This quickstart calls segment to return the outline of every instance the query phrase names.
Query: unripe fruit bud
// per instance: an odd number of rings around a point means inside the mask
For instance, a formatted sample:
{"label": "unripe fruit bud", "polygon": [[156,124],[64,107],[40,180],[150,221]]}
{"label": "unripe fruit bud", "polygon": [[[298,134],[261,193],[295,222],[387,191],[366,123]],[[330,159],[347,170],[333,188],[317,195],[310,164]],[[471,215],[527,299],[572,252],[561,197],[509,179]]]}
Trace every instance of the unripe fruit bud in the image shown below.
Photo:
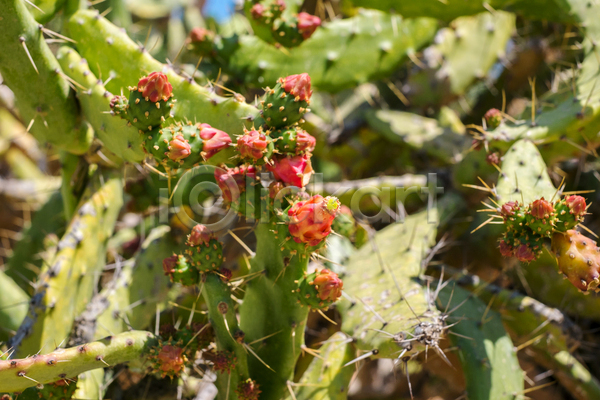
{"label": "unripe fruit bud", "polygon": [[307,72],[302,74],[292,75],[284,78],[280,78],[281,85],[284,91],[298,99],[302,101],[309,101],[312,94],[311,85],[311,81],[310,77]]}
{"label": "unripe fruit bud", "polygon": [[209,159],[220,151],[230,146],[232,140],[226,132],[213,128],[208,124],[205,123],[197,125],[200,132],[200,136],[204,141],[203,143],[202,154],[207,161]]}
{"label": "unripe fruit bud", "polygon": [[299,31],[302,35],[304,39],[310,38],[317,28],[321,25],[321,21],[319,17],[309,14],[305,12],[300,12],[297,17],[298,21],[297,25]]}
{"label": "unripe fruit bud", "polygon": [[143,97],[149,99],[152,103],[161,100],[167,101],[172,95],[172,86],[169,82],[167,76],[161,72],[153,72],[147,76],[140,79],[137,86]]}
{"label": "unripe fruit bud", "polygon": [[551,203],[547,201],[542,197],[542,198],[533,202],[530,207],[530,212],[533,217],[540,219],[545,219],[549,218],[552,213],[554,212],[554,208]]}
{"label": "unripe fruit bud", "polygon": [[484,117],[486,121],[487,127],[491,129],[495,129],[501,124],[502,120],[502,114],[500,110],[493,108],[492,108],[485,113]]}
{"label": "unripe fruit bud", "polygon": [[191,154],[191,147],[188,141],[184,139],[183,135],[178,135],[169,142],[168,150],[170,151],[165,153],[170,159],[174,161],[178,161],[187,157]]}

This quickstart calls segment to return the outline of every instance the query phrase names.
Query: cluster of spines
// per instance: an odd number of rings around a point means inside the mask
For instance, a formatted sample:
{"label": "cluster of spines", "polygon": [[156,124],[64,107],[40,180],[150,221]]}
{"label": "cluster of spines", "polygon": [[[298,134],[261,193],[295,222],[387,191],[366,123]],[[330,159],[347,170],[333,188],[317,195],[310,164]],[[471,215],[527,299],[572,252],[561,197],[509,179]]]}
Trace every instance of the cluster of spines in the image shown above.
{"label": "cluster of spines", "polygon": [[227,272],[220,269],[224,259],[223,255],[222,244],[217,240],[215,235],[205,225],[197,224],[192,230],[186,243],[186,249],[183,254],[175,254],[163,260],[163,267],[165,274],[169,276],[172,281],[186,286],[190,286],[198,284],[203,274],[210,273],[216,273],[225,280],[229,280],[230,276]]}
{"label": "cluster of spines", "polygon": [[585,199],[577,195],[571,195],[553,202],[547,200],[543,198],[535,200],[526,206],[521,204],[517,201],[510,201],[500,207],[499,212],[505,223],[506,230],[499,244],[499,249],[503,256],[513,256],[524,262],[530,262],[536,259],[542,252],[543,239],[552,237],[557,232],[566,232],[574,228],[583,221],[586,211]]}

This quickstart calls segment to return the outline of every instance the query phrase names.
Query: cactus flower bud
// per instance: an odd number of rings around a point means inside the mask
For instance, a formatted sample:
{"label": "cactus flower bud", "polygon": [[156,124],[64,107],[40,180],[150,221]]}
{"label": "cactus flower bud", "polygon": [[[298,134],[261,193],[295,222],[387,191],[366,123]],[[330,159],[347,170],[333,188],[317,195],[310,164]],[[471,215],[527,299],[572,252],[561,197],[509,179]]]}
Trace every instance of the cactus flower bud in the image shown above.
{"label": "cactus flower bud", "polygon": [[583,216],[586,211],[586,203],[585,199],[581,196],[576,195],[572,195],[567,197],[565,201],[570,210],[571,213],[577,216]]}
{"label": "cactus flower bud", "polygon": [[316,143],[316,138],[311,135],[307,132],[303,130],[298,130],[296,134],[296,153],[299,154],[306,152],[311,152],[314,150]]}
{"label": "cactus flower bud", "polygon": [[215,237],[212,231],[204,225],[198,224],[193,227],[191,232],[188,236],[187,245],[195,247],[199,246],[203,244],[205,245],[209,244],[210,240],[214,239]]}
{"label": "cactus flower bud", "polygon": [[239,383],[236,392],[240,400],[258,400],[261,392],[259,389],[259,384],[255,381],[251,379],[248,379]]}
{"label": "cactus flower bud", "polygon": [[508,201],[510,202],[507,202],[501,206],[500,211],[501,215],[505,217],[513,216],[514,214],[514,210],[519,208],[518,202],[512,201]]}
{"label": "cactus flower bud", "polygon": [[285,188],[285,185],[281,182],[277,181],[273,181],[269,186],[269,196],[272,200],[276,198],[278,193]]}
{"label": "cactus flower bud", "polygon": [[518,258],[519,261],[528,263],[536,259],[536,256],[532,249],[527,245],[526,244],[522,244],[515,250],[514,255],[514,256]]}
{"label": "cactus flower bud", "polygon": [[202,153],[203,157],[207,160],[209,159],[220,151],[230,146],[232,141],[228,134],[225,132],[211,127],[209,124],[204,123],[202,124],[197,124],[200,131],[200,137],[204,140]]}
{"label": "cactus flower bud", "polygon": [[328,236],[331,231],[331,226],[340,208],[340,203],[338,199],[334,197],[328,197],[324,198],[318,194],[306,201],[301,201],[297,202],[288,210],[289,222],[289,231],[293,238],[298,243],[305,243],[311,246],[315,246],[319,244]]}
{"label": "cactus flower bud", "polygon": [[246,189],[246,178],[255,179],[256,175],[256,170],[254,166],[250,165],[250,166],[244,165],[230,169],[228,168],[223,169],[218,167],[215,171],[215,178],[218,185],[222,192],[223,199],[227,204],[237,200]]}
{"label": "cactus flower bud", "polygon": [[317,290],[319,298],[324,301],[333,302],[340,298],[342,294],[343,284],[342,280],[338,276],[337,274],[327,269],[324,269],[317,273],[317,274],[313,281],[313,284]]}
{"label": "cactus flower bud", "polygon": [[262,19],[265,13],[265,8],[262,4],[258,3],[254,4],[250,10],[250,13],[254,19]]}
{"label": "cactus flower bud", "polygon": [[311,81],[310,77],[308,73],[299,74],[288,76],[284,78],[280,78],[280,81],[284,90],[288,93],[292,95],[302,101],[309,101],[312,94],[311,85]]}
{"label": "cactus flower bud", "polygon": [[552,213],[554,212],[554,208],[551,203],[547,201],[543,198],[533,201],[530,207],[530,212],[533,217],[540,219],[545,219],[549,218]]}
{"label": "cactus flower bud", "polygon": [[184,366],[185,361],[185,357],[183,353],[183,349],[176,346],[166,345],[162,346],[158,353],[157,357],[157,361],[159,365],[157,369],[159,373],[161,373],[162,377],[168,376],[172,377],[179,374],[182,370]]}
{"label": "cactus flower bud", "polygon": [[308,182],[313,172],[310,160],[310,156],[305,154],[305,155],[277,157],[273,157],[273,165],[267,164],[267,169],[273,172],[275,179],[282,181],[287,184],[303,188]]}
{"label": "cactus flower bud", "polygon": [[161,100],[167,101],[172,95],[172,86],[169,82],[167,76],[161,72],[153,72],[147,76],[140,79],[138,83],[138,90],[142,93],[143,97],[148,99],[153,102],[157,102]]}
{"label": "cactus flower bud", "polygon": [[174,161],[178,161],[187,157],[191,154],[191,147],[188,141],[181,135],[178,135],[170,141],[168,147],[169,151],[165,153],[170,159]]}
{"label": "cactus flower bud", "polygon": [[499,246],[499,250],[502,256],[506,257],[510,257],[514,256],[514,248],[508,243],[504,240],[501,240]]}
{"label": "cactus flower bud", "polygon": [[317,28],[321,25],[321,21],[319,17],[309,14],[305,12],[300,12],[297,17],[298,21],[297,25],[299,31],[302,35],[304,39],[310,38]]}
{"label": "cactus flower bud", "polygon": [[214,38],[214,32],[205,28],[200,27],[196,27],[191,30],[190,35],[190,39],[192,43],[199,42],[204,42],[208,41],[212,42]]}
{"label": "cactus flower bud", "polygon": [[267,151],[267,147],[269,143],[267,136],[262,132],[253,130],[249,131],[246,131],[245,134],[239,137],[237,143],[237,148],[242,158],[257,160],[262,159]]}
{"label": "cactus flower bud", "polygon": [[492,108],[485,113],[484,118],[486,121],[487,127],[491,129],[495,129],[501,124],[502,120],[502,114],[500,110],[493,108]]}
{"label": "cactus flower bud", "polygon": [[178,257],[177,255],[173,255],[173,256],[165,258],[163,261],[163,268],[165,275],[171,275],[174,273],[177,266]]}

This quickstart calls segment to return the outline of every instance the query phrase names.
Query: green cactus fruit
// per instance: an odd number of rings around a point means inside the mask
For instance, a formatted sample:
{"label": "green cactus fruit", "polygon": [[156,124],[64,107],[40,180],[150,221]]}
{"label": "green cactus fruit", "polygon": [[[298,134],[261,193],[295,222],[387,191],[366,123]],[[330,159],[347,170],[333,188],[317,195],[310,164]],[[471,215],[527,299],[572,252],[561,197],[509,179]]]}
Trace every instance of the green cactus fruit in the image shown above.
{"label": "green cactus fruit", "polygon": [[161,378],[169,377],[172,378],[179,376],[188,362],[188,357],[183,346],[171,340],[166,341],[160,340],[159,341],[158,345],[149,350],[148,362],[149,362],[151,371],[156,374],[161,376]]}
{"label": "green cactus fruit", "polygon": [[75,378],[61,379],[52,383],[44,384],[42,388],[38,390],[38,395],[40,399],[53,399],[68,400],[72,398],[77,388],[77,377],[73,377]]}
{"label": "green cactus fruit", "polygon": [[552,244],[551,248],[553,253],[557,259],[560,272],[577,288],[585,292],[591,290],[599,291],[600,277],[600,249],[594,241],[575,230],[568,230],[564,233],[559,231],[552,236]]}
{"label": "green cactus fruit", "polygon": [[316,143],[316,139],[301,128],[297,126],[293,127],[289,127],[273,131],[269,134],[274,139],[276,149],[282,154],[301,155],[307,152],[311,152],[314,150]]}
{"label": "green cactus fruit", "polygon": [[199,273],[183,255],[174,255],[163,260],[163,269],[166,275],[170,276],[172,282],[176,283],[180,283],[185,286],[190,286],[198,284],[200,277]]}
{"label": "green cactus fruit", "polygon": [[298,289],[296,290],[299,296],[299,302],[304,305],[314,309],[318,309],[327,308],[340,298],[342,294],[343,283],[337,274],[327,269],[323,269],[306,275],[298,282]]}
{"label": "green cactus fruit", "polygon": [[526,212],[526,224],[533,232],[543,236],[550,237],[554,230],[554,225],[556,218],[555,210],[554,210],[553,204],[543,198],[534,201],[530,204]]}
{"label": "green cactus fruit", "polygon": [[487,128],[493,130],[497,128],[502,122],[503,120],[502,116],[502,112],[498,109],[492,108],[485,113],[484,118],[486,122]]}
{"label": "green cactus fruit", "polygon": [[127,114],[128,119],[134,126],[142,131],[150,131],[156,127],[160,126],[170,115],[171,109],[174,105],[172,87],[168,80],[167,76],[161,72],[153,72],[150,74],[140,79],[137,86],[129,88],[130,92]]}
{"label": "green cactus fruit", "polygon": [[261,392],[259,388],[259,384],[255,381],[250,378],[246,380],[239,383],[237,388],[235,392],[238,396],[239,400],[258,400]]}
{"label": "green cactus fruit", "polygon": [[257,130],[254,129],[250,130],[244,129],[244,135],[238,137],[236,147],[242,160],[249,161],[256,165],[264,165],[271,156],[274,150],[274,146],[273,141],[269,135],[260,128]]}
{"label": "green cactus fruit", "polygon": [[224,260],[223,256],[222,245],[216,238],[214,234],[204,225],[198,224],[192,230],[186,243],[188,247],[186,253],[189,257],[191,265],[193,266],[201,272],[217,271]]}
{"label": "green cactus fruit", "polygon": [[309,14],[305,12],[301,12],[289,19],[282,19],[276,22],[272,33],[274,40],[285,47],[289,48],[298,46],[305,40],[311,37],[317,28],[321,25],[321,21],[319,17]]}
{"label": "green cactus fruit", "polygon": [[214,367],[214,371],[218,372],[230,374],[233,369],[235,368],[237,359],[234,352],[225,350],[217,351],[212,360]]}
{"label": "green cactus fruit", "polygon": [[273,128],[279,128],[292,125],[301,120],[310,103],[310,98],[312,94],[310,78],[306,72],[302,74],[294,75],[279,79],[276,85],[273,89],[267,88],[264,100],[262,102],[262,113],[267,125]]}
{"label": "green cactus fruit", "polygon": [[554,207],[556,211],[556,231],[565,232],[574,228],[581,222],[583,222],[587,207],[585,199],[581,196],[575,195],[571,195],[556,202]]}
{"label": "green cactus fruit", "polygon": [[525,211],[518,201],[510,201],[503,204],[500,208],[500,214],[503,218],[506,226],[507,231],[521,231],[525,225],[526,221],[525,215],[526,217]]}
{"label": "green cactus fruit", "polygon": [[357,230],[356,225],[356,221],[353,216],[352,212],[348,206],[342,205],[339,212],[335,218],[332,227],[335,232],[347,238],[352,239],[356,233]]}

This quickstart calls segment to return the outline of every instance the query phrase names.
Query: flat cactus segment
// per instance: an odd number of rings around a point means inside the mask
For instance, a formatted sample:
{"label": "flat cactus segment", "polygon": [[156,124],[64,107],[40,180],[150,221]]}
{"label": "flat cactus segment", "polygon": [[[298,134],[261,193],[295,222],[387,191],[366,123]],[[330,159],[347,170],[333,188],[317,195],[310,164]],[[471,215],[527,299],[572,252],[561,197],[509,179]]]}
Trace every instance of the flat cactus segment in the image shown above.
{"label": "flat cactus segment", "polygon": [[131,331],[126,333],[108,337],[99,341],[89,343],[79,346],[66,349],[59,349],[43,355],[21,359],[0,361],[0,392],[20,392],[29,387],[36,386],[36,382],[43,384],[54,382],[63,378],[76,376],[83,372],[127,362],[140,366],[145,360],[144,356],[149,345],[153,344],[156,340],[151,333],[143,331]]}
{"label": "flat cactus segment", "polygon": [[[112,178],[84,201],[77,211],[66,232],[58,244],[56,254],[43,268],[26,318],[10,344],[17,348],[17,354],[27,355],[45,351],[59,343],[69,336],[74,318],[84,310],[93,293],[98,277],[105,265],[106,242],[111,235],[122,203],[122,183],[120,179]],[[90,182],[90,187],[97,186],[97,181]]]}
{"label": "flat cactus segment", "polygon": [[323,345],[319,350],[319,357],[314,358],[298,383],[299,388],[295,394],[296,400],[347,400],[350,381],[355,371],[354,366],[349,366],[343,367],[346,363],[351,361],[355,356],[352,345],[349,341],[347,336],[341,332],[335,332]]}
{"label": "flat cactus segment", "polygon": [[534,143],[528,140],[521,140],[514,143],[504,156],[501,166],[501,170],[496,189],[497,198],[499,204],[503,204],[509,201],[517,201],[520,203],[527,204],[537,199],[544,197],[549,200],[554,196],[556,190],[548,174],[546,165],[540,153]]}
{"label": "flat cactus segment", "polygon": [[259,111],[254,107],[236,99],[236,97],[221,97],[211,93],[205,88],[178,75],[164,65],[153,58],[136,44],[119,28],[93,11],[80,10],[71,17],[68,24],[69,31],[77,43],[78,52],[88,61],[88,65],[95,75],[107,79],[112,76],[105,88],[118,95],[123,89],[136,84],[140,78],[148,72],[165,70],[177,101],[173,114],[179,120],[185,119],[209,124],[217,129],[225,131],[233,137],[243,134],[243,119],[251,127],[251,121],[257,117]]}
{"label": "flat cactus segment", "polygon": [[[62,149],[79,154],[84,153],[90,146],[92,139],[91,132],[78,125],[76,100],[71,96],[68,82],[62,75],[61,69],[45,40],[38,24],[28,11],[26,2],[19,0],[1,0],[2,17],[0,24],[0,30],[3,34],[3,38],[0,42],[0,73],[4,82],[12,89],[19,104],[19,110],[24,121],[35,120],[30,131],[40,142],[49,142]],[[31,83],[35,82],[36,89],[32,90]]]}
{"label": "flat cactus segment", "polygon": [[0,321],[2,321],[2,328],[0,328],[0,341],[6,341],[10,332],[17,330],[27,313],[29,297],[22,288],[17,285],[10,277],[0,270]]}
{"label": "flat cactus segment", "polygon": [[462,157],[462,153],[470,145],[470,141],[465,134],[465,130],[462,124],[455,127],[445,126],[438,120],[417,115],[413,113],[391,110],[369,110],[366,114],[367,121],[371,127],[391,141],[397,143],[402,143],[416,150],[422,150],[448,163],[460,161]]}
{"label": "flat cactus segment", "polygon": [[141,144],[144,138],[136,128],[127,125],[126,121],[109,114],[111,95],[91,71],[86,60],[82,58],[74,49],[67,47],[61,47],[57,54],[57,58],[66,75],[83,87],[78,87],[77,96],[85,118],[93,127],[96,135],[111,152],[128,162],[141,162],[144,158],[144,153]]}
{"label": "flat cactus segment", "polygon": [[[412,337],[415,327],[422,321],[434,323],[437,319],[435,311],[431,312],[424,288],[414,280],[422,271],[422,263],[428,249],[434,244],[439,221],[453,206],[454,200],[450,199],[441,204],[439,209],[426,210],[410,216],[402,223],[392,224],[378,232],[373,238],[350,257],[346,264],[346,274],[342,276],[348,299],[342,299],[338,305],[343,318],[342,331],[356,339],[358,348],[370,351],[377,348],[379,357],[394,358],[406,348],[411,348],[402,340]],[[419,341],[410,341],[411,346],[417,346]]]}
{"label": "flat cactus segment", "polygon": [[468,291],[450,284],[439,292],[439,306],[441,310],[449,309],[453,311],[448,318],[448,324],[456,324],[448,329],[458,335],[449,335],[452,344],[458,347],[458,354],[466,380],[468,398],[479,399],[510,400],[524,399],[524,373],[520,367],[512,340],[504,328],[500,314],[495,311],[488,310],[485,303],[475,297]]}
{"label": "flat cactus segment", "polygon": [[478,0],[447,0],[443,1],[435,0],[421,0],[417,2],[398,0],[351,0],[353,6],[378,9],[385,11],[394,11],[406,17],[416,17],[423,16],[434,17],[446,21],[450,21],[461,16],[472,15],[487,11],[486,4],[495,9],[507,9],[533,19],[547,19],[553,21],[574,22],[574,17],[562,8],[564,2],[555,0],[550,1],[544,0],[494,0],[490,1]]}
{"label": "flat cactus segment", "polygon": [[314,87],[322,91],[335,92],[373,80],[387,76],[396,69],[409,53],[417,51],[432,40],[437,28],[437,21],[427,18],[407,19],[378,12],[365,10],[355,17],[323,24],[310,39],[297,48],[289,49],[287,54],[254,36],[242,36],[235,52],[228,57],[228,64],[222,66],[247,83],[254,85],[274,85],[279,77],[307,72],[310,76]]}

